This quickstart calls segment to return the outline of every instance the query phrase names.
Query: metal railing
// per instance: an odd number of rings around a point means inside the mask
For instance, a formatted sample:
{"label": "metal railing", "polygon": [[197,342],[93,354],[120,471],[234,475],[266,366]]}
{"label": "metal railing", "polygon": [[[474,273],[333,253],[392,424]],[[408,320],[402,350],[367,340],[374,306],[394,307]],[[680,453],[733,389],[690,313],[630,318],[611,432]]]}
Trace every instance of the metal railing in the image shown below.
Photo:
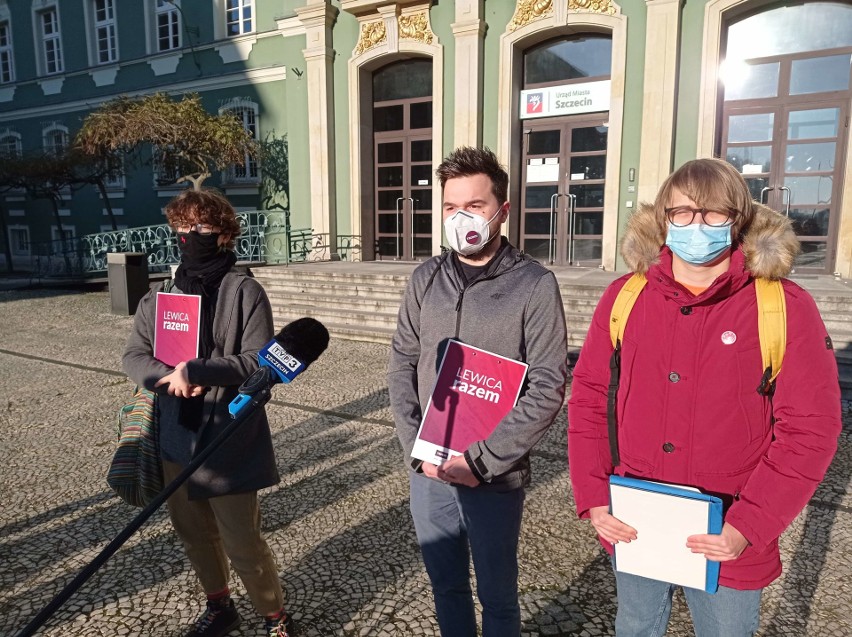
{"label": "metal railing", "polygon": [[[92,234],[60,240],[29,243],[32,266],[35,274],[42,276],[61,276],[82,277],[103,274],[107,269],[107,253],[136,252],[147,254],[149,272],[163,272],[180,261],[177,237],[167,224],[161,224]],[[360,235],[338,235],[336,245],[332,244],[329,233],[315,233],[310,229],[291,229],[287,212],[268,211],[246,211],[237,214],[241,232],[234,243],[238,261],[267,264],[283,264],[300,262],[337,260],[360,261],[362,257]]]}

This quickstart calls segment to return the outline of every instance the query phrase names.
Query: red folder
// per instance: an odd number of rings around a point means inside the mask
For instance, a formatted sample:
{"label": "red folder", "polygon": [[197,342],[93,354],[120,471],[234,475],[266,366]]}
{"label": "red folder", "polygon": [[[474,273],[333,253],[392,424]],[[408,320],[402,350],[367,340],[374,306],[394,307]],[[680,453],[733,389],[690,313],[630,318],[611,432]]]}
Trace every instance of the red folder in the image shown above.
{"label": "red folder", "polygon": [[155,332],[154,357],[172,367],[181,362],[193,359],[198,357],[201,299],[200,295],[191,295],[159,292],[157,296],[155,315]]}
{"label": "red folder", "polygon": [[460,455],[474,442],[486,439],[516,404],[522,390],[529,365],[450,339],[443,355],[433,391],[425,410],[412,453],[412,457],[439,465],[454,455]]}

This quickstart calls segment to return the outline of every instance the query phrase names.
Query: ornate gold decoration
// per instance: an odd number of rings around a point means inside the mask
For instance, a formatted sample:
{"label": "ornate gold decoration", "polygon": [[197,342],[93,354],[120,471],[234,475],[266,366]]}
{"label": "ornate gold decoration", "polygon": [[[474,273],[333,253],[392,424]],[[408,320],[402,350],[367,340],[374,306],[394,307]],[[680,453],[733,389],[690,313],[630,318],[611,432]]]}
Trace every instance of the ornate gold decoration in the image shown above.
{"label": "ornate gold decoration", "polygon": [[354,52],[358,55],[382,43],[387,41],[387,34],[385,25],[383,20],[372,22],[362,23],[359,41]]}
{"label": "ornate gold decoration", "polygon": [[608,15],[616,15],[616,10],[611,0],[568,0],[568,9],[579,12],[593,12]]}
{"label": "ornate gold decoration", "polygon": [[[515,13],[508,27],[509,31],[512,32],[521,27],[531,22],[539,19],[553,11],[553,0],[519,0],[516,7]],[[569,0],[569,2],[574,2],[574,0]],[[582,1],[590,1],[588,0],[579,0]]]}
{"label": "ornate gold decoration", "polygon": [[430,30],[425,10],[424,12],[407,15],[401,15],[398,19],[400,39],[409,39],[418,41],[427,44],[431,44],[433,40],[433,34]]}

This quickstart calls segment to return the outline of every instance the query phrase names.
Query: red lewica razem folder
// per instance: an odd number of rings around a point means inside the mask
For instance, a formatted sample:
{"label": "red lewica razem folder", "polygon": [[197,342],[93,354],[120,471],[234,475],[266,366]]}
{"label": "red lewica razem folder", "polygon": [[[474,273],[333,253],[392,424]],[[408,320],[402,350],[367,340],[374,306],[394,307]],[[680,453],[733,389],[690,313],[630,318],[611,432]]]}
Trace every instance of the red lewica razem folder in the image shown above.
{"label": "red lewica razem folder", "polygon": [[486,439],[516,404],[522,389],[528,365],[454,340],[449,340],[442,359],[435,384],[424,414],[411,456],[438,465],[453,456],[462,454],[473,442]]}

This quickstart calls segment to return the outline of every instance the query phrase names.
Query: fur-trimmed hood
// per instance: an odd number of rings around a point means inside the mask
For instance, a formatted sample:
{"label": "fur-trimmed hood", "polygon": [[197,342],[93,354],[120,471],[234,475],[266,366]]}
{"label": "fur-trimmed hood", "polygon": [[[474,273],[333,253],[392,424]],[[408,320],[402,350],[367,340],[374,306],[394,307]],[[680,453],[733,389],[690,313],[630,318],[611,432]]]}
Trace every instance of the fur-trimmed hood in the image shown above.
{"label": "fur-trimmed hood", "polygon": [[[755,203],[755,216],[748,230],[735,242],[744,252],[746,269],[754,276],[770,279],[779,279],[788,275],[792,268],[794,260],[800,249],[799,241],[788,218],[763,205]],[[629,218],[625,235],[621,244],[621,253],[631,271],[645,274],[652,265],[659,262],[660,249],[665,245],[666,227],[657,222],[653,206],[649,204],[642,204],[636,212]]]}

